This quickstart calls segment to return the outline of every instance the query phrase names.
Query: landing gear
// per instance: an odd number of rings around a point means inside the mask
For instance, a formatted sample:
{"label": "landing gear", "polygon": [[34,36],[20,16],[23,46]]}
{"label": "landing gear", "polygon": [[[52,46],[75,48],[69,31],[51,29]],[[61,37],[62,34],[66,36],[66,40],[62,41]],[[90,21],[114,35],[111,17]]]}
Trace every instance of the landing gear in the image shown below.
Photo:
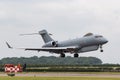
{"label": "landing gear", "polygon": [[100,52],[103,52],[102,45],[100,45]]}
{"label": "landing gear", "polygon": [[76,52],[74,55],[75,58],[78,58],[79,56]]}
{"label": "landing gear", "polygon": [[66,54],[62,53],[61,52],[60,57],[64,58],[66,56],[64,55]]}
{"label": "landing gear", "polygon": [[103,52],[103,50],[100,50],[100,52]]}

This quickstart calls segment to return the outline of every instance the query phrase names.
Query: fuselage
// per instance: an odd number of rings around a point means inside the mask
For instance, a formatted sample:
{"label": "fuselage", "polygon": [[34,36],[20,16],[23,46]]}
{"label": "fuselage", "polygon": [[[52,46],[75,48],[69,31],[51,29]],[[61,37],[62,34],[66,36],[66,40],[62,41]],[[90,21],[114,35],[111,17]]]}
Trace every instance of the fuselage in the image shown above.
{"label": "fuselage", "polygon": [[54,46],[45,44],[43,47],[72,47],[72,46],[76,47],[76,50],[75,48],[74,53],[80,53],[84,52],[93,51],[98,49],[100,45],[102,45],[108,42],[103,36],[99,35],[90,35],[88,36],[89,35],[79,38],[69,40],[58,42],[57,40],[57,44],[56,42],[57,46]]}
{"label": "fuselage", "polygon": [[88,36],[80,38],[76,38],[76,39],[69,40],[58,42],[58,47],[64,47],[71,46],[82,47],[96,45],[102,45],[108,42],[105,38],[99,35],[91,35],[93,36]]}

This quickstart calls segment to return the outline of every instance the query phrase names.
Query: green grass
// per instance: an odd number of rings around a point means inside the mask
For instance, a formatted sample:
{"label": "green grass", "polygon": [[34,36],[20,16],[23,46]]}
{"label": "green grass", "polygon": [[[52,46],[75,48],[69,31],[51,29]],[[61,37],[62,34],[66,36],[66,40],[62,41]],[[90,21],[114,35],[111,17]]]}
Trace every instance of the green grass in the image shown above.
{"label": "green grass", "polygon": [[9,77],[5,76],[7,77],[0,77],[0,80],[120,80],[120,78],[107,78],[93,77]]}

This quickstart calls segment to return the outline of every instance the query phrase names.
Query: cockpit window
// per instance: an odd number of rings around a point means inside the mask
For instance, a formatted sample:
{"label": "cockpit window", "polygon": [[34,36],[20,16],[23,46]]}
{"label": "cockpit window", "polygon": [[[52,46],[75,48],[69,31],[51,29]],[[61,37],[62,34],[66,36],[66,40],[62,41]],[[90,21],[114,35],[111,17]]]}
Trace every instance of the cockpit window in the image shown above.
{"label": "cockpit window", "polygon": [[100,38],[104,36],[102,36],[95,36],[95,38]]}

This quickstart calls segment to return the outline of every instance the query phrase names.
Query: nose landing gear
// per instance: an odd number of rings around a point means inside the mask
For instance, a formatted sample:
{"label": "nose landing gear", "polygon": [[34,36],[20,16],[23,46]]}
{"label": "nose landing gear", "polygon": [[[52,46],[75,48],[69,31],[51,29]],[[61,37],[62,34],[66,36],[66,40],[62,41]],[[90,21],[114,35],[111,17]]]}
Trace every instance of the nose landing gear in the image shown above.
{"label": "nose landing gear", "polygon": [[102,45],[100,45],[100,52],[103,52]]}

